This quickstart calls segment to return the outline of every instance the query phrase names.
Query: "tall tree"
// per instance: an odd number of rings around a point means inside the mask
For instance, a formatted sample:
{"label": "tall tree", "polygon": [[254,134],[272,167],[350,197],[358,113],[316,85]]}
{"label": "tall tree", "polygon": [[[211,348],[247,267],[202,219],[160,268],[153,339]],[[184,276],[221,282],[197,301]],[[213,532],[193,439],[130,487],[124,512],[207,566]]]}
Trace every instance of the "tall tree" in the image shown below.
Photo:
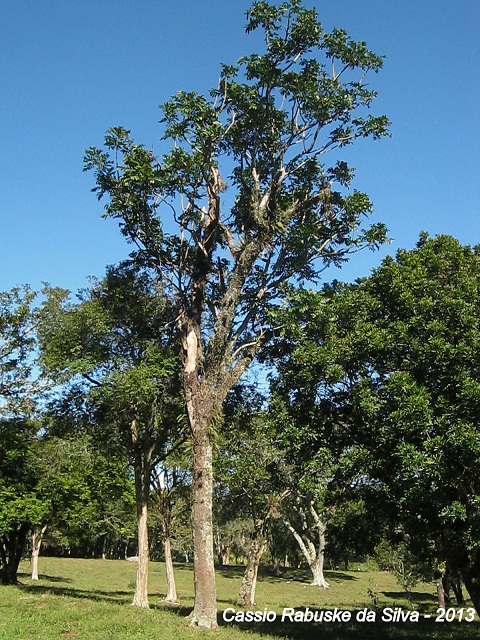
{"label": "tall tree", "polygon": [[[119,219],[122,232],[134,246],[137,260],[157,270],[178,306],[179,335],[183,356],[183,390],[193,445],[193,507],[195,600],[191,624],[209,628],[217,626],[212,523],[212,433],[221,416],[224,399],[274,331],[269,311],[283,296],[283,285],[291,279],[316,281],[325,265],[345,260],[349,253],[365,246],[376,246],[386,237],[383,224],[362,230],[361,221],[373,208],[366,194],[348,191],[354,173],[334,152],[360,138],[386,135],[388,119],[367,114],[376,93],[364,84],[366,73],[380,70],[383,58],[370,52],[363,42],[353,42],[344,30],[323,31],[315,11],[304,8],[299,0],[289,0],[278,6],[265,2],[255,2],[247,14],[246,32],[263,31],[264,51],[243,57],[235,65],[223,65],[218,85],[207,98],[192,92],[180,92],[163,106],[164,139],[173,143],[170,151],[158,158],[146,147],[133,143],[128,131],[118,126],[107,133],[104,150],[90,147],[85,156],[85,170],[95,170],[98,197],[107,196],[106,215]],[[330,166],[321,159],[327,154],[335,156]]]}
{"label": "tall tree", "polygon": [[87,383],[96,414],[97,425],[110,431],[106,437],[114,444],[123,448],[134,471],[137,515],[138,561],[136,588],[132,605],[148,608],[148,504],[150,497],[152,469],[158,461],[166,456],[176,437],[180,437],[178,418],[181,408],[178,403],[178,357],[173,347],[172,334],[175,328],[171,307],[156,284],[145,270],[139,270],[128,264],[108,268],[105,279],[94,283],[90,290],[82,292],[80,304],[72,305],[60,295],[50,297],[52,301],[44,306],[44,321],[41,339],[43,349],[42,358],[45,367],[57,378],[82,376]]}

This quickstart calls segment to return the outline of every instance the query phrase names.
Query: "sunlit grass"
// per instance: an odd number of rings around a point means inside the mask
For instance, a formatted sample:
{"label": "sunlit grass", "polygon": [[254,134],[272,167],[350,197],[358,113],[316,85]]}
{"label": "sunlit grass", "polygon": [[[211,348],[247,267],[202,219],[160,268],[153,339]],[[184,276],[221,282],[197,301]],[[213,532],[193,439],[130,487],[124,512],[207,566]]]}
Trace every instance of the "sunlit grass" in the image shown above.
{"label": "sunlit grass", "polygon": [[[0,587],[0,640],[58,640],[62,638],[73,638],[89,640],[160,640],[178,638],[207,637],[207,632],[190,629],[185,619],[193,605],[193,575],[191,565],[175,566],[179,602],[177,606],[168,606],[161,601],[167,591],[163,563],[150,563],[150,610],[142,610],[129,606],[133,596],[136,565],[123,561],[40,558],[40,579],[36,584],[29,579],[29,562],[21,564],[20,585],[13,587]],[[364,608],[377,611],[378,620],[384,607],[402,607],[405,611],[414,608],[423,613],[434,613],[436,609],[435,588],[433,584],[422,584],[415,589],[409,602],[391,575],[376,571],[331,571],[326,574],[332,588],[326,591],[309,586],[309,572],[301,570],[288,570],[281,578],[265,567],[260,573],[257,591],[257,610],[281,613],[284,608],[323,610],[338,608],[355,612]],[[237,625],[223,622],[222,613],[228,606],[234,608],[243,570],[242,566],[218,568],[217,577],[220,628],[213,637],[223,640],[271,638],[323,638],[327,640],[440,638],[460,640],[479,637],[480,623],[436,623],[432,620],[415,623],[280,623],[281,614],[273,623],[245,623]]]}

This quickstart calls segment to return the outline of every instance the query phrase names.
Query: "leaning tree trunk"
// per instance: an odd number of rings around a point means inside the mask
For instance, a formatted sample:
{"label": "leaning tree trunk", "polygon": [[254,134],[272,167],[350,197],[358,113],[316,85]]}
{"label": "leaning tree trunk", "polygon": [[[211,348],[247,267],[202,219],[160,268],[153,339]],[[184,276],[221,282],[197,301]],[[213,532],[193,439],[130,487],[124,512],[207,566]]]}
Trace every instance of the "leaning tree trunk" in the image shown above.
{"label": "leaning tree trunk", "polygon": [[32,568],[31,579],[34,581],[38,581],[38,561],[42,542],[45,531],[46,531],[47,525],[42,528],[38,527],[34,527],[32,534],[32,543],[31,562]]}
{"label": "leaning tree trunk", "polygon": [[451,571],[448,563],[445,572],[442,579],[442,582],[445,594],[448,600],[450,597],[450,589],[452,589],[454,593],[457,605],[460,607],[465,604],[462,588],[460,574],[456,571]]}
{"label": "leaning tree trunk", "polygon": [[459,607],[464,606],[465,602],[462,590],[461,582],[459,577],[458,576],[454,578],[453,578],[451,582],[451,586],[455,596],[456,602]]}
{"label": "leaning tree trunk", "polygon": [[138,451],[135,455],[134,469],[137,518],[138,558],[135,593],[133,599],[132,606],[137,606],[143,608],[148,608],[148,580],[149,558],[148,529],[148,501],[150,477],[150,471],[149,456],[147,452]]}
{"label": "leaning tree trunk", "polygon": [[253,534],[250,548],[247,559],[247,563],[240,590],[237,604],[250,608],[255,608],[255,595],[258,572],[259,564],[266,547],[266,541],[264,538],[264,520],[256,524]]}
{"label": "leaning tree trunk", "polygon": [[295,529],[287,519],[283,519],[284,523],[293,535],[299,546],[303,554],[312,573],[313,579],[311,585],[323,588],[328,589],[329,585],[324,576],[324,557],[326,542],[325,534],[326,526],[317,513],[313,504],[309,504],[309,509],[314,521],[317,532],[318,542],[317,546],[304,534],[303,538]]}
{"label": "leaning tree trunk", "polygon": [[166,571],[167,591],[165,601],[170,603],[174,603],[177,601],[177,597],[175,580],[173,566],[171,551],[170,538],[168,532],[165,536],[164,543],[165,567]]}

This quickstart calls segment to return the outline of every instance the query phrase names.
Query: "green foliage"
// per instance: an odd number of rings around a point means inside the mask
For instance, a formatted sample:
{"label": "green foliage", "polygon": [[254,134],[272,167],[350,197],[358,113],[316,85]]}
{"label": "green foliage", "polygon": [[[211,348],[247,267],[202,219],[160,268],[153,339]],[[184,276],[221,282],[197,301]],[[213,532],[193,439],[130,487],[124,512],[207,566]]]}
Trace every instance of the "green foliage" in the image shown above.
{"label": "green foliage", "polygon": [[0,536],[19,529],[24,523],[28,526],[41,523],[45,508],[42,498],[36,492],[38,481],[37,472],[32,444],[35,440],[38,424],[21,420],[2,420],[0,424]]}
{"label": "green foliage", "polygon": [[221,505],[222,510],[234,517],[249,517],[254,520],[263,518],[270,512],[275,501],[277,468],[283,453],[274,446],[274,438],[265,412],[262,408],[262,397],[251,387],[245,385],[236,387],[229,396],[225,410],[225,423],[216,458],[217,500]]}
{"label": "green foliage", "polygon": [[[295,0],[278,5],[256,1],[247,14],[247,33],[258,29],[264,33],[264,51],[242,57],[236,64],[223,65],[218,85],[208,97],[182,90],[162,106],[165,141],[171,141],[171,150],[159,156],[132,141],[128,130],[116,126],[106,133],[104,150],[91,147],[85,153],[85,170],[94,170],[98,197],[108,196],[104,215],[118,219],[123,234],[134,246],[137,260],[156,269],[169,293],[176,299],[183,317],[201,321],[205,364],[223,357],[236,378],[269,334],[262,329],[267,321],[266,311],[283,295],[281,285],[292,278],[317,280],[323,264],[345,260],[350,252],[365,246],[375,247],[386,240],[384,225],[362,229],[362,220],[373,209],[367,196],[357,191],[347,192],[354,173],[344,160],[337,159],[328,167],[322,157],[363,137],[379,138],[387,134],[388,120],[367,113],[376,94],[364,85],[365,74],[380,70],[383,59],[369,51],[364,42],[354,42],[344,30],[323,31],[315,10],[308,10]],[[213,331],[217,339],[208,340]]]}
{"label": "green foliage", "polygon": [[36,402],[44,386],[44,381],[38,377],[35,370],[36,330],[38,320],[34,304],[37,294],[26,284],[23,288],[17,287],[8,292],[0,292],[0,417],[9,417],[13,415],[31,416],[36,406]]}
{"label": "green foliage", "polygon": [[[94,416],[89,428],[95,427],[97,439],[103,431],[106,439],[123,447],[131,458],[135,446],[141,450],[155,448],[155,455],[161,454],[171,433],[178,431],[178,356],[171,344],[171,336],[174,330],[172,311],[157,284],[146,271],[140,271],[126,263],[116,267],[110,267],[103,281],[93,280],[90,289],[80,292],[80,303],[72,304],[65,295],[56,297],[54,304],[44,305],[42,312],[44,320],[40,334],[43,366],[55,380],[76,382],[81,378],[87,386],[82,393]],[[135,418],[137,426],[136,436],[132,433],[131,424]],[[75,411],[83,409],[77,405]]]}
{"label": "green foliage", "polygon": [[75,438],[46,437],[36,444],[36,474],[38,478],[37,495],[41,497],[46,508],[41,523],[50,525],[58,533],[64,533],[70,547],[88,552],[101,537],[107,536],[110,541],[121,540],[125,542],[134,536],[134,516],[135,508],[134,483],[129,475],[126,462],[110,452],[102,453],[91,436],[76,434]]}
{"label": "green foliage", "polygon": [[280,376],[276,389],[294,420],[305,426],[309,443],[317,433],[336,447],[339,464],[331,480],[360,496],[375,515],[375,527],[387,533],[394,544],[402,543],[398,531],[408,538],[408,551],[419,563],[445,561],[454,569],[478,573],[479,546],[475,532],[480,524],[478,471],[479,465],[478,403],[480,307],[480,265],[478,248],[464,247],[448,235],[429,239],[425,234],[414,251],[398,251],[396,258],[387,258],[371,276],[350,286],[335,283],[318,293],[293,294],[285,313],[285,342],[277,347]]}
{"label": "green foliage", "polygon": [[427,563],[421,564],[409,548],[405,542],[393,545],[384,539],[375,549],[375,557],[380,568],[393,574],[403,588],[410,601],[411,597],[411,590],[418,582],[432,580],[433,576],[432,566]]}

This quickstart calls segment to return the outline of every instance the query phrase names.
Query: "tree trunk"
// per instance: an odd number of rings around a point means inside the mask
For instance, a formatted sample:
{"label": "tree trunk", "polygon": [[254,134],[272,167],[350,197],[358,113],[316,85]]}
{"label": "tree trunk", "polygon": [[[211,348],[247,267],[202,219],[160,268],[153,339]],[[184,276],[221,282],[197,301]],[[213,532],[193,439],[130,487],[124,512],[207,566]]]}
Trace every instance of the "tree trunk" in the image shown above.
{"label": "tree trunk", "polygon": [[465,603],[464,597],[463,595],[461,582],[459,578],[458,577],[454,579],[453,579],[451,583],[452,589],[454,593],[457,605],[460,607],[464,605]]}
{"label": "tree trunk", "polygon": [[480,579],[478,574],[473,567],[463,572],[463,579],[464,583],[473,605],[478,615],[480,616]]}
{"label": "tree trunk", "polygon": [[266,542],[263,536],[263,528],[264,522],[260,526],[256,526],[252,537],[252,541],[247,559],[247,563],[240,590],[237,604],[250,608],[255,608],[255,595],[258,571],[260,561],[266,547]]}
{"label": "tree trunk", "polygon": [[38,581],[38,561],[42,542],[45,531],[46,531],[47,525],[42,528],[38,527],[34,527],[32,534],[32,545],[31,562],[32,568],[31,579],[34,581]]}
{"label": "tree trunk", "polygon": [[441,609],[445,609],[445,593],[442,582],[443,581],[439,580],[436,585],[437,595],[437,607]]}
{"label": "tree trunk", "polygon": [[11,531],[3,535],[0,544],[2,561],[0,575],[1,583],[5,585],[18,584],[17,572],[25,546],[29,528],[28,525],[23,525],[16,529]]}
{"label": "tree trunk", "polygon": [[177,601],[177,597],[174,573],[171,552],[170,537],[167,535],[164,540],[165,567],[166,571],[167,593],[165,599],[166,602],[174,603]]}
{"label": "tree trunk", "polygon": [[448,601],[450,598],[450,589],[452,589],[454,593],[457,605],[461,607],[465,604],[462,588],[460,576],[458,571],[451,571],[448,564],[446,570],[442,579],[442,582],[445,594]]}
{"label": "tree trunk", "polygon": [[329,589],[329,585],[324,576],[324,553],[322,549],[313,562],[309,563],[309,566],[313,576],[312,586],[318,586],[325,589]]}
{"label": "tree trunk", "polygon": [[148,580],[149,558],[148,529],[148,500],[150,477],[150,467],[147,452],[137,452],[135,456],[134,469],[136,497],[137,521],[138,551],[138,558],[135,593],[133,599],[132,606],[137,606],[143,608],[148,608]]}
{"label": "tree trunk", "polygon": [[325,534],[326,526],[316,511],[312,503],[309,506],[309,510],[313,518],[317,532],[318,540],[318,544],[316,548],[312,540],[309,539],[306,534],[300,535],[286,518],[282,520],[293,535],[297,542],[301,551],[304,556],[311,571],[313,578],[311,586],[318,586],[325,589],[329,589],[329,585],[324,576],[324,557],[326,542]]}
{"label": "tree trunk", "polygon": [[206,426],[202,425],[194,436],[193,485],[193,535],[194,569],[195,602],[191,625],[212,629],[217,626],[216,590],[214,561],[212,503],[213,485],[212,446],[208,436]]}
{"label": "tree trunk", "polygon": [[210,429],[215,407],[221,405],[219,390],[212,384],[208,384],[204,376],[200,388],[199,375],[200,344],[201,340],[199,325],[187,324],[182,342],[184,356],[183,363],[185,403],[193,442],[193,480],[192,484],[193,500],[192,516],[193,538],[194,583],[195,595],[194,609],[190,617],[191,625],[211,629],[217,628],[217,614],[213,535],[213,515],[212,511],[213,485],[212,444],[210,438]]}
{"label": "tree trunk", "polygon": [[222,565],[229,565],[230,563],[231,544],[229,542],[225,547],[224,551],[222,555]]}

